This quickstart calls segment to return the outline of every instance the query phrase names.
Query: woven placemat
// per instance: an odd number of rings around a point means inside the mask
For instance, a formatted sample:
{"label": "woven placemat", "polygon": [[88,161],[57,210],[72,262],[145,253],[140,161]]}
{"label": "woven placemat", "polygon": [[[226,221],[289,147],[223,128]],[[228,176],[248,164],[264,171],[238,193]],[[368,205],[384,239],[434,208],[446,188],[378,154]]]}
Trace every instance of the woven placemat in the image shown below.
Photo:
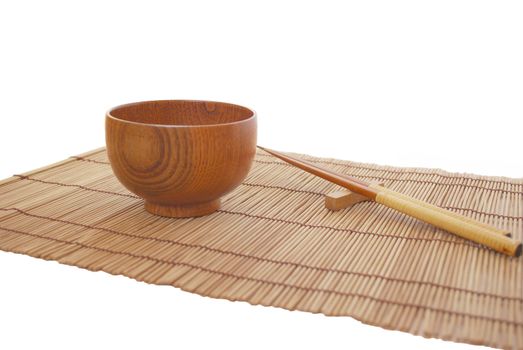
{"label": "woven placemat", "polygon": [[[502,255],[372,202],[364,202],[346,210],[331,212],[324,208],[323,195],[339,187],[286,164],[260,150],[256,156],[251,172],[243,184],[224,198],[222,210],[202,218],[171,219],[154,216],[144,211],[142,201],[124,189],[113,175],[104,148],[28,173],[0,181],[0,249],[114,274],[121,274],[147,283],[172,285],[201,295],[332,315],[347,315],[370,324],[430,337],[507,348],[523,348],[523,260]],[[300,156],[329,168],[370,181],[383,182],[387,187],[510,231],[516,239],[523,239],[523,179],[514,179],[450,173],[441,170],[388,167],[344,161]]]}

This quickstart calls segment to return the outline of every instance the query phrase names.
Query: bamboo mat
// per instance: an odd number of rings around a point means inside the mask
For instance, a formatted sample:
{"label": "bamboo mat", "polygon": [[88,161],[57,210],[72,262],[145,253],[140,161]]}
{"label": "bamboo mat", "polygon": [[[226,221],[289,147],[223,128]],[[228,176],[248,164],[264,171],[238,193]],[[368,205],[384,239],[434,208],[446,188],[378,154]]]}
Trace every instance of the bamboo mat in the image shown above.
{"label": "bamboo mat", "polygon": [[[92,270],[124,275],[148,283],[170,285],[206,296],[332,315],[350,316],[369,324],[425,336],[496,347],[523,349],[523,259],[507,257],[371,202],[360,203],[350,209],[334,212],[325,209],[323,195],[338,187],[286,164],[262,151],[258,152],[249,176],[242,185],[225,197],[221,211],[206,217],[182,219],[156,217],[144,211],[142,201],[125,190],[113,176],[104,148],[29,173],[18,175],[0,182],[0,249],[51,260]],[[430,169],[398,168],[300,156],[329,168],[370,181],[383,182],[387,187],[510,231],[516,239],[523,240],[523,180],[452,173]]]}

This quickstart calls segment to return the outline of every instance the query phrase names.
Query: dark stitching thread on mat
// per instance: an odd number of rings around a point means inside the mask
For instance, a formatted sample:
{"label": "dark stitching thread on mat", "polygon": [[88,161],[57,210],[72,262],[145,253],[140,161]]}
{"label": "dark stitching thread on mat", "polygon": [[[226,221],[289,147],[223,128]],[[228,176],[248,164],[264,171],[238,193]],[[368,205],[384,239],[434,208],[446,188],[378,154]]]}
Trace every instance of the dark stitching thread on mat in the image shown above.
{"label": "dark stitching thread on mat", "polygon": [[[502,214],[494,213],[489,213],[469,208],[465,208],[450,206],[440,206],[441,208],[458,211],[458,210],[471,212],[482,215],[491,216],[507,219],[518,220],[522,220],[523,217],[517,216],[511,216]],[[325,194],[320,192],[311,191],[305,190],[297,190],[295,189],[272,185],[267,185],[244,182],[241,185],[252,187],[258,187],[270,189],[277,189],[282,190],[299,193],[305,193],[318,196],[325,196]]]}
{"label": "dark stitching thread on mat", "polygon": [[68,157],[71,159],[88,162],[92,163],[101,164],[109,165],[110,163],[108,162],[100,161],[87,158],[78,156],[70,156],[72,157]]}
{"label": "dark stitching thread on mat", "polygon": [[[480,249],[488,249],[485,247],[478,244],[463,240],[456,241],[439,238],[428,238],[414,237],[398,236],[390,234],[383,234],[374,232],[360,231],[349,229],[339,228],[322,225],[317,225],[307,224],[299,222],[276,218],[268,217],[252,214],[221,209],[220,208],[217,212],[248,217],[296,225],[303,227],[312,228],[333,230],[333,231],[367,235],[404,240],[438,242],[460,245],[471,246]],[[91,188],[80,185],[69,184],[65,184],[32,178],[27,176],[13,175],[25,180],[54,185],[68,187],[76,187],[88,191],[97,192],[105,194],[121,196],[136,199],[140,199],[140,197],[128,194],[124,194]]]}
{"label": "dark stitching thread on mat", "polygon": [[272,259],[215,248],[204,245],[184,243],[174,240],[143,236],[122,232],[112,229],[84,224],[74,222],[66,220],[39,215],[30,213],[21,209],[12,207],[14,208],[0,208],[0,211],[15,211],[22,215],[71,225],[90,229],[104,231],[109,233],[144,240],[177,245],[183,247],[201,249],[226,255],[230,255],[264,262],[290,266],[327,272],[338,273],[344,275],[353,275],[362,277],[384,279],[382,280],[411,284],[416,284],[425,285],[461,292],[465,292],[480,296],[492,297],[504,300],[509,300],[523,302],[523,298],[507,296],[486,292],[481,292],[464,288],[450,286],[428,281],[421,281],[398,278],[374,274],[313,266],[299,263]]}
{"label": "dark stitching thread on mat", "polygon": [[[315,163],[335,165],[339,165],[348,168],[353,168],[366,170],[387,172],[390,173],[396,173],[401,175],[406,174],[422,175],[433,176],[437,176],[441,178],[449,178],[447,179],[462,178],[460,175],[446,175],[435,173],[415,171],[413,170],[389,169],[378,169],[367,166],[357,165],[325,160],[307,158],[303,157],[304,160]],[[510,183],[505,181],[497,180],[487,180],[479,179],[477,180],[493,183],[507,184],[517,186],[523,186],[523,184],[518,184]],[[275,157],[269,154],[258,153],[257,155],[259,156],[276,159]],[[284,162],[278,162],[284,164]]]}
{"label": "dark stitching thread on mat", "polygon": [[[482,249],[487,249],[486,247],[467,241],[455,241],[438,238],[430,238],[412,237],[398,236],[390,234],[383,234],[372,232],[332,227],[331,226],[307,224],[299,222],[276,218],[268,217],[240,212],[231,211],[220,209],[217,212],[225,213],[235,215],[239,215],[247,217],[292,224],[309,228],[328,229],[340,232],[346,232],[358,234],[373,235],[380,237],[392,238],[397,239],[419,241],[431,241],[470,246]],[[67,187],[79,188],[88,191],[97,192],[105,194],[121,196],[136,199],[140,199],[140,197],[129,194],[125,194],[91,188],[82,185],[68,184],[37,179],[28,176],[16,175],[12,175],[22,179],[41,183]]]}
{"label": "dark stitching thread on mat", "polygon": [[[456,179],[463,178],[458,175],[446,175],[435,173],[415,171],[413,170],[385,169],[377,169],[372,167],[360,165],[342,163],[340,162],[316,159],[308,158],[302,158],[310,162],[323,164],[338,165],[348,168],[362,169],[365,170],[378,171],[390,173],[396,173],[402,175],[404,174],[409,175],[409,174],[431,176],[437,176],[441,178]],[[492,183],[507,184],[513,186],[523,186],[523,184],[518,184],[510,183],[505,181],[497,180],[493,180],[479,179],[477,180]],[[110,164],[107,162],[98,161],[83,157],[77,156],[73,156],[69,158],[73,158],[79,160],[84,160],[90,162],[102,164]],[[269,154],[259,153],[258,152],[257,156],[265,157],[274,159],[275,157]],[[287,165],[283,162],[268,162],[256,160],[256,161],[271,164],[280,164]],[[519,193],[523,193],[523,192],[516,192]]]}
{"label": "dark stitching thread on mat", "polygon": [[491,213],[483,212],[478,210],[467,208],[463,208],[451,206],[442,206],[442,208],[451,210],[472,212],[473,213],[481,215],[492,216],[505,219],[519,220],[523,220],[523,216],[513,216],[495,213]]}
{"label": "dark stitching thread on mat", "polygon": [[16,174],[12,177],[17,177],[23,180],[27,180],[41,183],[46,184],[59,185],[57,186],[68,187],[79,188],[87,191],[91,191],[103,193],[111,195],[116,195],[123,196],[131,198],[140,198],[138,197],[133,195],[127,194],[122,194],[114,192],[96,189],[93,189],[82,185],[70,184],[66,184],[58,182],[43,180],[38,179],[24,175],[16,175]]}
{"label": "dark stitching thread on mat", "polygon": [[[482,187],[482,186],[467,184],[452,183],[448,184],[428,180],[406,179],[397,179],[388,177],[367,175],[357,175],[358,177],[384,181],[399,182],[403,182],[425,184],[432,184],[442,186],[457,186],[477,189],[490,192],[497,192],[513,194],[523,194],[521,191],[517,191],[494,188]],[[86,158],[80,157],[69,157],[77,160],[100,164],[110,165],[109,162],[98,161]],[[258,160],[255,159],[254,162],[265,164],[272,164],[276,165],[292,167],[292,165],[286,163],[274,161],[270,161],[270,162]],[[497,183],[497,181],[489,180],[478,179],[478,181],[489,183]],[[460,179],[459,177],[455,177],[453,178]],[[428,174],[431,175],[438,175],[436,174]]]}
{"label": "dark stitching thread on mat", "polygon": [[78,242],[73,242],[65,240],[43,236],[17,230],[6,228],[0,226],[0,229],[10,232],[42,239],[49,240],[64,244],[68,244],[78,246],[82,248],[90,249],[104,252],[112,254],[116,254],[167,264],[173,266],[179,265],[207,272],[221,275],[227,277],[251,281],[253,282],[278,286],[286,288],[292,288],[308,292],[321,293],[326,293],[339,295],[347,297],[358,297],[371,300],[376,302],[407,307],[411,307],[460,316],[478,319],[483,319],[488,321],[504,323],[514,325],[519,327],[523,326],[523,322],[521,322],[482,315],[470,314],[463,312],[416,304],[380,299],[376,297],[359,293],[345,292],[327,289],[306,287],[287,284],[282,282],[270,281],[258,278],[243,276],[195,265],[188,263],[156,258],[127,252],[120,252],[109,249],[92,246]]}
{"label": "dark stitching thread on mat", "polygon": [[[440,206],[443,208],[453,210],[459,210],[476,213],[477,214],[491,216],[508,219],[517,220],[523,220],[523,217],[506,215],[502,214],[494,213],[489,213],[469,208],[464,208],[449,206]],[[257,187],[273,189],[279,189],[297,193],[304,193],[311,194],[319,196],[324,196],[324,194],[319,192],[304,190],[288,188],[280,186],[258,184],[243,182],[242,185],[254,187]],[[109,165],[111,163],[93,160],[85,158],[77,157],[70,157],[77,160],[94,163],[101,164]],[[496,190],[494,189],[485,189],[488,190]]]}
{"label": "dark stitching thread on mat", "polygon": [[[405,182],[412,183],[429,184],[433,184],[443,186],[456,186],[472,188],[482,190],[493,192],[498,192],[514,194],[523,194],[523,192],[519,191],[508,190],[493,188],[488,188],[476,185],[466,184],[453,183],[447,184],[434,181],[427,180],[407,179],[396,179],[388,177],[384,177],[368,175],[356,175],[360,178],[365,178],[379,180],[395,182]],[[292,167],[292,165],[286,163],[278,162],[269,162],[254,160],[256,162],[266,164],[271,164]],[[477,180],[489,183],[489,180],[481,180]]]}

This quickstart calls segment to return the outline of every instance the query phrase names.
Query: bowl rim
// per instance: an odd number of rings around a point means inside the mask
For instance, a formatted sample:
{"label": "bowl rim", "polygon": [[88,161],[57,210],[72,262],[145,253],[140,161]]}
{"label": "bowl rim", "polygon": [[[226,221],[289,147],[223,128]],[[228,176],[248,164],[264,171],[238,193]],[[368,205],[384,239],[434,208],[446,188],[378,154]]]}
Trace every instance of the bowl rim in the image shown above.
{"label": "bowl rim", "polygon": [[[257,119],[257,114],[253,109],[240,105],[232,103],[218,101],[204,100],[178,99],[163,99],[161,100],[148,100],[128,103],[115,106],[106,111],[106,117],[115,121],[135,125],[156,127],[169,128],[199,128],[218,127],[230,125],[236,125],[249,122]],[[161,124],[137,122],[123,119],[114,116],[110,113],[117,109],[147,103],[151,103],[154,102],[193,102],[216,103],[244,108],[252,113],[251,117],[237,121],[225,123],[219,123],[195,125],[171,124]]]}

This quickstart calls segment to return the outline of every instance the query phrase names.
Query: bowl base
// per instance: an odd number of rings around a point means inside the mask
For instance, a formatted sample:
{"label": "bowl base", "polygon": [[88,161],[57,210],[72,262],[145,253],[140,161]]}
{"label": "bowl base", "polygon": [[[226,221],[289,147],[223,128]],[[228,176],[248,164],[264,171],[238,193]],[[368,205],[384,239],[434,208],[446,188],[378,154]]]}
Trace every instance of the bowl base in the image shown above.
{"label": "bowl base", "polygon": [[155,215],[174,218],[191,217],[195,217],[207,215],[212,213],[219,209],[221,204],[220,199],[218,199],[213,201],[202,203],[181,205],[177,206],[171,206],[158,204],[150,202],[145,201],[145,209],[150,213]]}

